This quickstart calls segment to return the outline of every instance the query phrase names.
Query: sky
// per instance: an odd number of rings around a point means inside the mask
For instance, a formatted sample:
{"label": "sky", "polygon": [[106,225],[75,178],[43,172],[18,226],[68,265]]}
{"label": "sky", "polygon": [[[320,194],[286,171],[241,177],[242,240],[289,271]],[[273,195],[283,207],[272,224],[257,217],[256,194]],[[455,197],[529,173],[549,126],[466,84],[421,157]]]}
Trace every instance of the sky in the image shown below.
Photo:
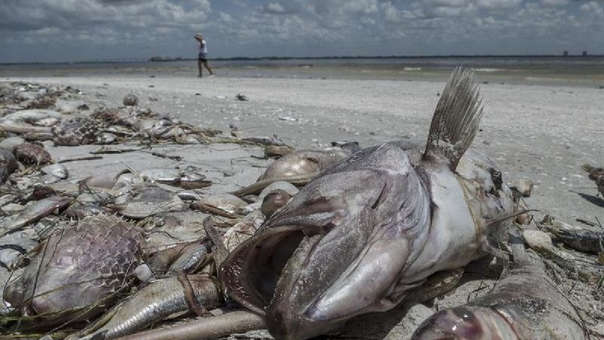
{"label": "sky", "polygon": [[43,62],[121,60],[141,60],[156,56],[196,58],[197,46],[192,36],[200,31],[207,40],[209,57],[320,56],[433,55],[560,54],[566,49],[571,54],[579,54],[585,50],[592,54],[604,54],[604,0],[306,0],[0,0],[0,62]]}

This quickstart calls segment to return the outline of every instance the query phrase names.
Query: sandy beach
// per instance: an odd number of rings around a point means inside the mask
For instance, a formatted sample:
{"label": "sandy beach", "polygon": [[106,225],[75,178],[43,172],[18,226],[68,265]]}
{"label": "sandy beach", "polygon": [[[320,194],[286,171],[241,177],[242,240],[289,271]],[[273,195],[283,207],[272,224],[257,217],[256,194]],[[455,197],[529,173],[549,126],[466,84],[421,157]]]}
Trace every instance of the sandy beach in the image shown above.
{"label": "sandy beach", "polygon": [[[139,105],[198,126],[215,128],[228,132],[233,126],[247,135],[267,136],[274,135],[297,148],[314,148],[327,145],[333,141],[357,141],[364,147],[387,141],[405,139],[420,144],[424,144],[432,114],[445,81],[416,81],[253,78],[215,77],[201,78],[175,76],[112,75],[88,77],[31,77],[5,78],[1,80],[68,85],[82,90],[87,101],[104,102],[119,106],[125,94],[134,93],[140,98]],[[530,208],[539,210],[535,215],[539,218],[548,213],[572,224],[576,218],[602,221],[604,201],[597,196],[597,189],[580,167],[584,162],[600,166],[604,163],[602,144],[604,140],[604,90],[597,88],[531,85],[485,82],[480,85],[486,112],[472,148],[488,155],[495,160],[508,183],[521,179],[528,179],[536,183],[532,196],[526,200]],[[241,102],[235,98],[238,93],[244,95],[250,100]]]}

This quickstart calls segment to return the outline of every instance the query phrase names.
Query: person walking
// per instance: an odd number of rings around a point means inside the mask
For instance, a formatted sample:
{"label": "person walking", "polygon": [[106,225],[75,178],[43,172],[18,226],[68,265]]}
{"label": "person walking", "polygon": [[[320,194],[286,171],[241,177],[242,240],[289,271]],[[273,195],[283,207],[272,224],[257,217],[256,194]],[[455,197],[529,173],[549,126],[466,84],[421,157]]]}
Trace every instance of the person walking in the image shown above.
{"label": "person walking", "polygon": [[213,71],[212,70],[209,66],[207,60],[207,44],[202,34],[199,33],[194,35],[194,38],[199,42],[200,46],[199,45],[198,62],[198,77],[202,78],[202,70],[204,66],[209,71],[210,75],[214,75]]}

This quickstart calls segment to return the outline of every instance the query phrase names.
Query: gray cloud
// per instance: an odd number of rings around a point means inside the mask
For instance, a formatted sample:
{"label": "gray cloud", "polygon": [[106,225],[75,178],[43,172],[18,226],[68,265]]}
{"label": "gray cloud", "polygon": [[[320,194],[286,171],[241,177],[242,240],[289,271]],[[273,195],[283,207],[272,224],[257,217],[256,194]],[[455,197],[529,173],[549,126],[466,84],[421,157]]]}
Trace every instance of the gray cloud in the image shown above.
{"label": "gray cloud", "polygon": [[0,10],[0,45],[0,61],[29,60],[33,61],[117,58],[146,58],[152,55],[194,56],[195,47],[191,34],[202,30],[209,41],[210,53],[216,56],[311,55],[446,54],[523,53],[558,53],[562,50],[592,50],[596,53],[604,53],[601,38],[604,34],[604,1],[535,0],[250,0],[3,0]]}

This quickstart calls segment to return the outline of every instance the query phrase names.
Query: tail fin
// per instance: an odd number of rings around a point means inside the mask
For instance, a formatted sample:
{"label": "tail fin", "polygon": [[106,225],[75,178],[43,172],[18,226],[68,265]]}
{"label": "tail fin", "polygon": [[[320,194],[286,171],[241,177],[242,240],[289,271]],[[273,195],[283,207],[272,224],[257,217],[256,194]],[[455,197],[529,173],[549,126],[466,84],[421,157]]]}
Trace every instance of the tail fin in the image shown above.
{"label": "tail fin", "polygon": [[472,142],[478,130],[479,123],[483,113],[482,101],[479,95],[479,90],[473,79],[473,72],[459,67],[454,70],[445,88],[435,110],[430,129],[424,157],[433,154],[439,154],[446,157],[450,162],[451,169],[455,170],[459,161]]}

